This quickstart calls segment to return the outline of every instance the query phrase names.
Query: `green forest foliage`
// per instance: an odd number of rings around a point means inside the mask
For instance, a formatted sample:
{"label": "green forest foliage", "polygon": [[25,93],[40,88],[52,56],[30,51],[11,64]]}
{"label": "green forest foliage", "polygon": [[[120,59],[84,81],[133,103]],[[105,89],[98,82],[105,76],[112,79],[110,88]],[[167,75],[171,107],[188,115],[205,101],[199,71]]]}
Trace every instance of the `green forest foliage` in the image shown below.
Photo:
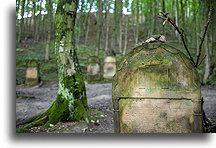
{"label": "green forest foliage", "polygon": [[[76,35],[77,53],[81,68],[84,74],[88,63],[89,56],[97,55],[103,61],[104,57],[112,51],[116,53],[118,60],[141,42],[144,41],[154,34],[162,34],[166,36],[166,39],[169,44],[180,49],[186,53],[179,36],[173,27],[169,24],[162,25],[163,20],[159,19],[158,17],[161,11],[168,12],[170,17],[172,18],[179,27],[184,29],[184,33],[186,37],[186,43],[193,57],[196,58],[198,48],[207,22],[209,9],[213,6],[213,11],[212,20],[208,29],[202,49],[202,59],[206,54],[206,57],[198,69],[202,83],[215,84],[216,76],[215,60],[216,42],[215,35],[216,37],[216,15],[215,6],[216,4],[214,0],[115,0],[80,0],[77,13],[76,26]],[[55,20],[55,16],[58,0],[16,0],[16,41],[17,45],[16,52],[16,60],[17,84],[21,84],[24,83],[26,61],[34,59],[38,60],[40,64],[41,80],[58,80],[54,40],[55,38],[54,32],[55,28],[54,24]],[[48,53],[49,59],[45,59],[45,54]],[[46,47],[48,47],[49,53],[46,52]]]}

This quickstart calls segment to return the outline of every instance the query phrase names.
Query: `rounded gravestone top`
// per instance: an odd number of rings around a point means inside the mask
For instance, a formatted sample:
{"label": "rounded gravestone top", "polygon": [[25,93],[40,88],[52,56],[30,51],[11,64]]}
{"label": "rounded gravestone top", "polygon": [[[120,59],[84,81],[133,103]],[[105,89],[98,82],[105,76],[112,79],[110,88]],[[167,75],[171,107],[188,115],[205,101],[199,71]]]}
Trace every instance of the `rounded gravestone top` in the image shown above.
{"label": "rounded gravestone top", "polygon": [[179,50],[164,43],[150,43],[148,44],[144,44],[137,47],[130,52],[123,58],[118,67],[117,73],[114,77],[113,86],[113,94],[114,98],[121,97],[144,97],[142,96],[155,97],[176,96],[176,92],[181,92],[178,96],[183,97],[188,93],[188,97],[192,97],[194,93],[200,93],[200,85],[199,76],[196,69],[193,65],[189,58],[185,55]]}
{"label": "rounded gravestone top", "polygon": [[98,57],[96,56],[90,56],[88,61],[90,62],[88,63],[100,63],[100,61]]}
{"label": "rounded gravestone top", "polygon": [[106,63],[111,62],[116,62],[116,58],[113,56],[107,56],[104,60],[104,62],[108,62]]}
{"label": "rounded gravestone top", "polygon": [[39,64],[38,61],[34,60],[30,60],[28,61],[27,62],[27,67],[38,67]]}

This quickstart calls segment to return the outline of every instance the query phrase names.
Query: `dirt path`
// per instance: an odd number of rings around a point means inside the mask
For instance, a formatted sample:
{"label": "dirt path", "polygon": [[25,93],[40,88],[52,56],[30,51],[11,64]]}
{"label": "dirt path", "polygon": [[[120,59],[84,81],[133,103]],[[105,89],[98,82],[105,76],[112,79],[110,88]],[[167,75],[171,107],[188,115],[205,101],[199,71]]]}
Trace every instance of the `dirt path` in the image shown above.
{"label": "dirt path", "polygon": [[[114,133],[113,120],[112,102],[111,98],[112,90],[112,86],[111,82],[106,84],[86,84],[86,87],[89,107],[94,115],[94,119],[90,120],[88,125],[83,122],[79,122],[59,123],[55,125],[50,125],[50,128],[46,129],[41,127],[33,128],[29,132],[36,132],[73,133]],[[19,121],[33,116],[43,112],[48,108],[55,99],[57,95],[57,82],[47,82],[41,87],[25,87],[21,85],[16,87],[17,96],[16,101],[16,120]],[[216,117],[216,113],[215,109],[216,103],[216,89],[210,86],[202,87],[202,95],[204,98],[204,109],[207,117],[215,121]]]}

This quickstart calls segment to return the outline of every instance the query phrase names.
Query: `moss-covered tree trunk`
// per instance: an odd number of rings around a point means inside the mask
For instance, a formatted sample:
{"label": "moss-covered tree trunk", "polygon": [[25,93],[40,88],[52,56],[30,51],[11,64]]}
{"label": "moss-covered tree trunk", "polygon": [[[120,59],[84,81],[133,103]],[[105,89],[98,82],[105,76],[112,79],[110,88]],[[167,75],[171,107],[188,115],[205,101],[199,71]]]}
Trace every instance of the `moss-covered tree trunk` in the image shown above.
{"label": "moss-covered tree trunk", "polygon": [[61,121],[63,122],[68,121],[74,121],[87,119],[87,112],[88,110],[86,94],[84,81],[80,71],[76,54],[75,49],[74,29],[75,23],[76,12],[77,8],[78,0],[60,0],[58,6],[56,14],[55,30],[56,32],[56,43],[55,41],[56,48],[56,52],[58,56],[59,83],[58,88],[58,94],[56,99],[51,106],[47,111],[26,121],[26,123],[30,123],[19,129],[18,128],[17,132],[23,132],[27,129],[33,126],[54,124]]}
{"label": "moss-covered tree trunk", "polygon": [[[59,105],[62,105],[61,101],[65,102],[66,108],[62,107],[62,112],[67,114],[65,119],[74,121],[75,120],[85,119],[87,116],[87,101],[84,81],[79,67],[77,56],[75,50],[74,28],[75,24],[76,13],[78,2],[78,0],[61,0],[58,6],[56,16],[56,24],[55,22],[56,30],[56,51],[58,54],[58,62],[59,80],[58,95],[55,102]],[[57,108],[56,112],[59,112]]]}

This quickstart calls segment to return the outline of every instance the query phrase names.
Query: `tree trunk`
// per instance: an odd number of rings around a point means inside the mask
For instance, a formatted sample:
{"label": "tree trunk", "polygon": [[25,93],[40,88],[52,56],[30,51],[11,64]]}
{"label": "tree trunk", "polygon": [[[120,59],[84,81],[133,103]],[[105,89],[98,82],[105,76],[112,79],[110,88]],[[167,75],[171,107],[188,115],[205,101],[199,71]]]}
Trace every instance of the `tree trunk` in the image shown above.
{"label": "tree trunk", "polygon": [[212,55],[211,60],[212,58],[211,62],[212,60],[212,64],[213,66],[211,67],[215,68],[216,60],[215,61],[216,53],[216,25],[215,27],[216,21],[216,1],[212,0],[213,11],[212,18],[211,27],[212,27],[211,31],[212,29]]}
{"label": "tree trunk", "polygon": [[[124,17],[125,26],[124,31],[125,29],[124,34],[124,44],[123,55],[125,55],[127,50],[128,40],[128,35],[129,21],[129,15],[125,14]],[[129,1],[127,0],[125,2],[125,3],[127,10],[127,12],[129,12],[128,5],[129,5]]]}
{"label": "tree trunk", "polygon": [[[165,12],[166,12],[166,9],[165,0],[162,0],[162,11]],[[162,28],[163,32],[163,35],[165,35],[165,28],[163,24],[163,30]]]}
{"label": "tree trunk", "polygon": [[33,7],[32,11],[33,25],[33,29],[34,39],[36,39],[35,35],[37,23],[36,25],[36,3],[37,2],[33,1]]}
{"label": "tree trunk", "polygon": [[210,53],[208,44],[207,40],[208,42],[208,34],[206,37],[206,41],[204,43],[205,53],[206,57],[205,60],[204,75],[203,82],[205,85],[208,81],[208,80],[210,73]]}
{"label": "tree trunk", "polygon": [[[174,0],[173,3],[174,7],[173,5],[174,9],[175,19],[175,22],[178,27],[178,4],[177,0]],[[175,30],[175,36],[178,37],[178,34],[177,30]],[[179,39],[180,38],[178,38],[178,39]]]}
{"label": "tree trunk", "polygon": [[124,40],[124,44],[123,55],[125,55],[127,50],[128,38],[128,32],[129,24],[128,17],[130,17],[126,15],[124,16],[125,18],[125,29]]}
{"label": "tree trunk", "polygon": [[136,17],[136,21],[135,34],[135,45],[138,44],[139,32],[139,0],[137,0],[136,3],[136,15],[135,19]]}
{"label": "tree trunk", "polygon": [[32,122],[17,130],[17,132],[21,132],[25,131],[31,127],[45,124],[45,125],[49,126],[50,124],[54,124],[61,121],[63,122],[67,121],[88,120],[88,113],[87,115],[88,110],[86,94],[85,86],[84,82],[79,66],[77,56],[75,50],[75,46],[74,31],[76,13],[78,2],[78,0],[60,0],[58,6],[56,14],[55,30],[56,40],[55,44],[56,46],[56,50],[58,54],[58,65],[59,77],[58,94],[56,99],[48,110],[45,112],[28,120]]}
{"label": "tree trunk", "polygon": [[[207,32],[204,43],[205,55],[206,55],[205,62],[204,73],[203,82],[205,85],[208,81],[210,73],[210,51],[208,43],[209,37],[208,32]],[[210,7],[209,8],[209,3],[208,1],[204,1],[203,4],[203,21],[204,19],[203,23],[204,25],[202,26],[206,26],[205,25],[207,21],[208,15],[208,11]]]}
{"label": "tree trunk", "polygon": [[45,61],[48,61],[49,59],[49,53],[50,47],[51,37],[51,33],[52,25],[51,27],[52,13],[52,0],[49,0],[48,3],[48,14],[47,29],[48,27],[47,35],[47,39],[45,51]]}
{"label": "tree trunk", "polygon": [[185,24],[185,18],[184,5],[183,0],[180,0],[181,12],[181,21],[182,25],[180,26],[184,26]]}
{"label": "tree trunk", "polygon": [[18,16],[20,8],[20,0],[16,0],[16,38],[17,44],[19,44],[20,38],[20,33],[19,35],[20,31],[20,22],[18,18]]}
{"label": "tree trunk", "polygon": [[98,0],[98,9],[97,24],[97,41],[96,56],[100,55],[99,54],[99,50],[101,46],[101,38],[102,34],[103,20],[103,14],[102,13],[103,9],[102,4],[102,0]]}
{"label": "tree trunk", "polygon": [[89,19],[91,12],[91,11],[93,4],[94,0],[91,0],[90,5],[90,7],[88,13],[86,17],[85,22],[86,26],[85,24],[86,27],[85,32],[85,44],[87,44],[89,32],[89,25],[90,19]]}
{"label": "tree trunk", "polygon": [[[42,15],[42,2],[44,1],[41,1],[39,7],[39,13],[35,21],[35,22],[37,25],[35,27],[35,31],[36,41],[39,41],[40,37],[40,31],[42,29],[41,25]],[[42,34],[41,32],[42,38],[44,33],[44,31]],[[44,25],[43,28],[44,30]],[[43,18],[44,20],[44,17]]]}
{"label": "tree trunk", "polygon": [[123,5],[122,4],[122,0],[118,0],[119,4],[118,8],[119,6],[119,13],[118,11],[119,15],[118,13],[119,17],[119,37],[118,41],[119,45],[119,52],[122,53],[122,9]]}
{"label": "tree trunk", "polygon": [[84,12],[85,2],[85,0],[81,0],[81,8],[79,14],[79,19],[77,19],[79,23],[77,23],[77,27],[78,27],[80,31],[79,32],[77,35],[76,40],[77,43],[79,43],[81,37],[84,30],[84,25],[83,27],[84,22],[83,24],[84,19],[84,15],[86,15],[82,12]]}
{"label": "tree trunk", "polygon": [[19,26],[19,31],[18,35],[19,33],[18,38],[18,44],[21,43],[22,36],[24,36],[24,19],[25,5],[25,0],[22,0],[21,3],[21,22]]}
{"label": "tree trunk", "polygon": [[121,27],[120,23],[121,23],[122,4],[122,0],[116,0],[115,2],[114,15],[114,19],[113,34],[113,42],[112,40],[113,47],[112,47],[115,52],[122,52],[121,51],[121,49],[120,49],[117,51],[116,48],[118,44],[118,48],[122,45],[119,45],[119,43],[121,44],[119,40],[121,39],[119,38],[122,38],[120,34],[121,34],[121,30],[120,26]]}
{"label": "tree trunk", "polygon": [[[60,108],[61,112],[60,117],[63,117],[65,113],[67,114],[66,118],[68,122],[69,121],[74,121],[83,119],[87,118],[87,108],[88,110],[87,102],[85,86],[84,82],[79,65],[75,49],[75,39],[74,39],[76,11],[77,10],[78,0],[61,0],[58,5],[56,17],[56,50],[58,53],[58,62],[59,80],[58,95],[54,103],[63,107],[63,108]],[[58,107],[53,113],[59,112],[59,108]],[[65,102],[66,108],[63,106],[62,101]]]}
{"label": "tree trunk", "polygon": [[106,25],[105,40],[105,52],[109,51],[108,50],[109,42],[109,18],[108,20],[109,15],[108,17],[110,7],[109,0],[106,0],[106,10],[105,19]]}

